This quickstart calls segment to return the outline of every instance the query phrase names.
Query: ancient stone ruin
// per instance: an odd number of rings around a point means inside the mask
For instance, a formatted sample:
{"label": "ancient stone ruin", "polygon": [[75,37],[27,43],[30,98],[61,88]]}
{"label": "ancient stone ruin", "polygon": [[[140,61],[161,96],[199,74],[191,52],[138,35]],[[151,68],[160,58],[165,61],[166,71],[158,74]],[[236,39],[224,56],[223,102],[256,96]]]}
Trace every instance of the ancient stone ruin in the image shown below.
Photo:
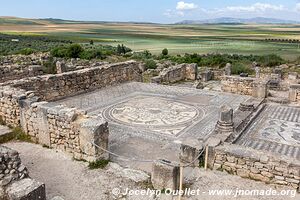
{"label": "ancient stone ruin", "polygon": [[[288,80],[283,80],[280,70],[276,70],[276,79],[278,84],[275,89],[272,75],[266,78],[257,68],[255,77],[232,76],[230,64],[220,73],[207,69],[199,74],[197,64],[184,64],[167,67],[157,76],[152,78],[150,83],[143,83],[143,73],[140,63],[133,61],[118,63],[96,65],[73,70],[61,61],[56,61],[57,74],[34,75],[28,78],[26,72],[22,78],[3,81],[0,86],[0,117],[5,124],[14,127],[20,127],[35,142],[44,146],[62,151],[76,159],[90,162],[108,159],[124,167],[138,169],[150,174],[153,187],[160,190],[167,188],[180,189],[180,168],[197,168],[201,159],[205,159],[205,168],[225,171],[232,174],[270,184],[284,186],[299,191],[300,181],[300,136],[299,124],[300,108],[276,102],[270,95],[276,92],[285,92],[292,104],[299,103],[300,90],[298,84],[298,76],[291,74]],[[45,186],[28,178],[28,171],[20,162],[16,152],[1,146],[1,184],[3,192],[12,199],[13,188],[28,184],[33,192],[23,192],[29,195],[38,195],[45,200],[44,194]],[[222,91],[204,90],[178,85],[167,85],[187,80],[195,82],[209,82],[216,79],[221,79],[220,87]]]}

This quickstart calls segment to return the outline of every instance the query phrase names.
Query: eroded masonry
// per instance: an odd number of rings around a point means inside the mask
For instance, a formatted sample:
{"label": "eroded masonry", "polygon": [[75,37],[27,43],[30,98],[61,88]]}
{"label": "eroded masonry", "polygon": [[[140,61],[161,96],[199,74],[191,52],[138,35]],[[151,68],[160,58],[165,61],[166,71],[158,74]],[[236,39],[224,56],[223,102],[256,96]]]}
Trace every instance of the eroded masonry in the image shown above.
{"label": "eroded masonry", "polygon": [[[59,74],[51,75],[37,75],[33,73],[31,78],[25,71],[23,77],[19,74],[15,76],[15,80],[2,79],[0,90],[0,117],[8,126],[19,127],[37,143],[72,154],[74,158],[90,161],[108,159],[123,166],[141,170],[152,174],[152,184],[156,189],[171,188],[178,188],[178,163],[184,163],[190,167],[199,167],[199,160],[206,154],[206,166],[213,170],[223,170],[242,177],[277,185],[284,185],[299,191],[300,181],[300,109],[298,105],[300,97],[300,86],[297,74],[290,74],[285,78],[279,68],[267,75],[256,68],[256,77],[231,76],[229,63],[224,70],[215,71],[207,69],[199,72],[197,64],[187,64],[172,66],[163,70],[148,83],[143,82],[143,75],[153,73],[150,71],[144,72],[143,65],[134,61],[113,64],[101,63],[86,67],[68,67],[58,61],[57,66]],[[28,178],[27,171],[16,162],[18,175],[7,179],[8,171],[1,168],[1,185],[5,190],[16,181]],[[208,91],[206,84],[219,79],[219,87]],[[191,86],[169,84],[187,80],[194,84]],[[4,147],[2,147],[1,153],[12,155],[19,162],[17,158]],[[3,164],[8,169],[11,164]],[[43,190],[43,184],[38,189]],[[5,77],[5,70],[1,76]]]}

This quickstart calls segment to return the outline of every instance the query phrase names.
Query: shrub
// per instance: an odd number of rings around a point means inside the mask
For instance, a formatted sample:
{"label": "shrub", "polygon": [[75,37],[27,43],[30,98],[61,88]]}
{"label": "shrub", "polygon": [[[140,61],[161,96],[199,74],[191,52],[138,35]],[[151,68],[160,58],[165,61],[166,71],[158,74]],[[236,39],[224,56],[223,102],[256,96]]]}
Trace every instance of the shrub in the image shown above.
{"label": "shrub", "polygon": [[152,54],[149,52],[151,51],[145,50],[142,52],[134,52],[133,54],[133,58],[136,59],[141,60],[150,59],[152,58]]}
{"label": "shrub", "polygon": [[108,165],[110,161],[108,160],[97,160],[99,161],[91,162],[90,162],[88,166],[90,170],[91,169],[103,169]]}
{"label": "shrub", "polygon": [[167,56],[169,52],[168,53],[168,48],[167,50],[166,48],[162,50],[162,54],[163,56]]}
{"label": "shrub", "polygon": [[20,49],[19,54],[25,55],[29,55],[34,53],[35,51],[33,49],[29,48],[25,48],[21,50]]}
{"label": "shrub", "polygon": [[156,62],[152,59],[149,59],[145,61],[145,66],[146,70],[149,69],[156,69],[157,67],[157,66]]}
{"label": "shrub", "polygon": [[240,63],[236,63],[238,64],[234,64],[233,63],[232,68],[231,70],[232,74],[239,75],[242,73],[248,73],[249,75],[254,74],[254,70]]}
{"label": "shrub", "polygon": [[57,47],[51,50],[50,54],[52,55],[50,56],[63,58],[67,57],[67,47],[63,46],[59,47]]}
{"label": "shrub", "polygon": [[73,44],[69,46],[67,50],[67,57],[72,58],[79,58],[80,56],[80,54],[85,50],[80,46],[82,45],[77,44]]}
{"label": "shrub", "polygon": [[257,56],[257,62],[266,67],[272,67],[280,65],[284,63],[285,62],[284,59],[283,60],[280,56],[273,54],[269,54],[271,55]]}
{"label": "shrub", "polygon": [[55,57],[66,58],[79,58],[81,53],[85,51],[84,50],[81,46],[82,45],[76,44],[71,44],[73,45],[66,46],[62,46],[54,48],[51,52],[51,56]]}
{"label": "shrub", "polygon": [[56,64],[53,59],[54,58],[50,58],[49,60],[43,63],[43,67],[42,69],[44,73],[49,74],[55,74],[57,73],[56,68]]}
{"label": "shrub", "polygon": [[99,50],[93,49],[95,50],[86,50],[82,52],[81,51],[80,58],[83,59],[90,60],[96,58],[100,58],[100,59],[104,58],[103,53]]}
{"label": "shrub", "polygon": [[120,54],[125,54],[132,51],[131,49],[122,44],[121,46],[120,43],[117,47],[117,54],[122,55]]}

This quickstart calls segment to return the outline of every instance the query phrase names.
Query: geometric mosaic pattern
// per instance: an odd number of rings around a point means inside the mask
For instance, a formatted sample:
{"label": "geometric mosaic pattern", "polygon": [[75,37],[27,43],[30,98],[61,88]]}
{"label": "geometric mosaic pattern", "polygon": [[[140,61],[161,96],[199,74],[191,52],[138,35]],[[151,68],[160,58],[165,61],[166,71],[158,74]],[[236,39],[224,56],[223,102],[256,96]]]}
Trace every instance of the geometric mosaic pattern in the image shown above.
{"label": "geometric mosaic pattern", "polygon": [[267,105],[266,109],[261,113],[255,121],[239,140],[236,142],[237,144],[249,147],[260,150],[268,151],[274,153],[284,155],[300,160],[300,108],[291,107],[285,106],[271,105]]}
{"label": "geometric mosaic pattern", "polygon": [[69,107],[75,107],[86,111],[90,114],[104,118],[109,122],[110,130],[111,135],[116,137],[117,140],[125,135],[130,135],[159,141],[172,140],[172,141],[183,138],[191,137],[195,139],[207,139],[212,132],[218,119],[220,107],[225,104],[230,105],[233,109],[237,109],[240,103],[245,101],[251,97],[209,91],[199,90],[192,88],[174,86],[170,86],[135,82],[130,82],[124,84],[108,87],[91,92],[63,99],[54,103],[59,104],[63,104]]}

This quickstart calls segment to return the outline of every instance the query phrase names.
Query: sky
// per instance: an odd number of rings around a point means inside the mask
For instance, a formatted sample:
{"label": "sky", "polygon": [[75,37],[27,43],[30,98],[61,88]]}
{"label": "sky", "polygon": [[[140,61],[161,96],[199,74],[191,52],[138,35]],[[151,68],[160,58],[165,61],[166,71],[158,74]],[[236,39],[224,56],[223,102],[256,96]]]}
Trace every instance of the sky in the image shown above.
{"label": "sky", "polygon": [[0,0],[0,16],[11,16],[29,18],[53,18],[77,20],[98,21],[122,21],[126,22],[130,21],[141,22],[168,23],[173,23],[185,20],[199,20],[223,17],[248,18],[257,17],[262,17],[275,18],[300,21],[300,0],[212,0]]}

